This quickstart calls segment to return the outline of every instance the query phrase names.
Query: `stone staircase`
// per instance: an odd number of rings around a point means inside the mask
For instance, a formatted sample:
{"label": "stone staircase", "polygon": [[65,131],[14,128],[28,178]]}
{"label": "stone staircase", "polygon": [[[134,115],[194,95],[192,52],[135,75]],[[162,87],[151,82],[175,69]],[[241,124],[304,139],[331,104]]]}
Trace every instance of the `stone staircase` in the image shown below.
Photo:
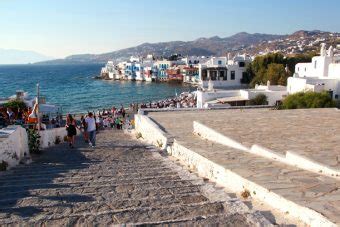
{"label": "stone staircase", "polygon": [[[170,148],[176,150],[172,154],[177,158],[181,159],[193,168],[201,170],[200,175],[205,176],[241,194],[245,189],[249,191],[251,196],[265,202],[278,209],[282,208],[282,212],[296,217],[307,223],[311,223],[316,226],[323,224],[326,226],[332,226],[339,225],[340,221],[339,212],[340,214],[340,182],[336,179],[326,176],[321,173],[317,173],[313,172],[247,152],[217,143],[206,139],[193,133],[193,121],[199,119],[208,122],[219,130],[223,130],[223,125],[217,114],[212,112],[208,112],[200,115],[194,112],[186,113],[149,113],[149,117],[163,129],[166,135],[177,147]],[[238,176],[237,180],[231,180],[225,175],[221,175],[221,172],[231,173]],[[173,119],[177,119],[175,125]],[[289,211],[288,208],[294,212]]]}
{"label": "stone staircase", "polygon": [[0,174],[0,225],[43,225],[47,226],[84,225],[137,224],[180,225],[202,224],[200,225],[215,224],[249,226],[258,225],[272,225],[261,214],[250,209],[243,203],[236,199],[230,198],[222,189],[218,189],[212,184],[192,174],[162,155],[153,147],[148,147],[137,142],[122,132],[109,130],[99,133],[98,138],[98,147],[94,150],[87,147],[79,141],[76,149],[69,149],[65,143],[44,151],[42,155],[33,157],[34,162],[26,166],[20,166]]}

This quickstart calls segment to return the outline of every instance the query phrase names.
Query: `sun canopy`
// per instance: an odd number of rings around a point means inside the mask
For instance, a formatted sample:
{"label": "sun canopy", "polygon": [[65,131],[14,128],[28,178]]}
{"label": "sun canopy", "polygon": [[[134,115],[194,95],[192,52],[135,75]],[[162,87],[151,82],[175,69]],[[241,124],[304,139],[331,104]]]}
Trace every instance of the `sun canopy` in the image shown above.
{"label": "sun canopy", "polygon": [[39,112],[42,113],[60,113],[60,108],[54,105],[46,104],[40,104],[39,107]]}

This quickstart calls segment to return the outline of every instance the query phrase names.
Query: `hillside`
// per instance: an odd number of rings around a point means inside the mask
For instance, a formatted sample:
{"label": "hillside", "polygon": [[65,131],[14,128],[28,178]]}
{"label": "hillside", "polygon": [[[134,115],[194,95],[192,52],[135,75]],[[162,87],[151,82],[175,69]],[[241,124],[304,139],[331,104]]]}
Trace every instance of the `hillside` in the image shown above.
{"label": "hillside", "polygon": [[144,56],[148,54],[153,54],[158,57],[166,57],[176,53],[184,56],[188,55],[207,56],[214,55],[219,56],[226,55],[226,53],[236,54],[237,53],[247,53],[253,55],[274,51],[280,51],[286,54],[296,53],[318,49],[320,42],[332,43],[333,44],[337,43],[340,36],[340,33],[335,33],[316,31],[299,31],[289,35],[277,35],[254,33],[256,34],[251,34],[244,32],[238,33],[232,36],[223,38],[216,36],[208,38],[201,38],[191,41],[186,42],[182,41],[178,41],[154,43],[146,43],[133,47],[107,53],[101,54],[92,54],[74,55],[61,59],[51,61],[41,62],[38,64],[65,64],[98,63],[105,63],[109,60],[121,61],[127,59],[131,56]]}

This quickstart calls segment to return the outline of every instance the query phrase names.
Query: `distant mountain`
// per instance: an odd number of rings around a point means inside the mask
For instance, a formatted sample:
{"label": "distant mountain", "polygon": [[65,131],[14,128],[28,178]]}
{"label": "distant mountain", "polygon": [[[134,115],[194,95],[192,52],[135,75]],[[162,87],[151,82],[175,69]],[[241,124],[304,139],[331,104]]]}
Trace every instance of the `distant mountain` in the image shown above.
{"label": "distant mountain", "polygon": [[[195,40],[186,42],[182,41],[178,41],[154,43],[144,43],[138,46],[102,54],[90,54],[72,55],[63,59],[54,60],[45,62],[41,62],[38,64],[72,64],[105,63],[109,60],[121,61],[126,60],[131,56],[145,56],[148,54],[152,54],[158,57],[167,57],[173,54],[180,54],[183,56],[189,55],[204,56],[212,56],[210,55],[221,56],[226,55],[226,53],[236,54],[237,53],[246,53],[254,55],[268,51],[283,50],[289,53],[292,51],[294,46],[299,46],[299,40],[306,38],[306,40],[311,41],[316,39],[319,37],[327,39],[333,33],[319,31],[315,30],[316,31],[298,31],[290,35],[283,35],[261,34],[259,33],[251,34],[244,32],[238,33],[232,36],[223,38],[216,36],[208,38],[199,38]],[[337,37],[339,33],[335,33],[333,37]],[[292,50],[288,48],[292,45]],[[303,49],[299,48],[299,52]]]}
{"label": "distant mountain", "polygon": [[50,57],[48,57],[33,51],[27,51],[11,49],[0,49],[0,64],[23,64],[34,63],[49,60],[53,59]]}
{"label": "distant mountain", "polygon": [[255,45],[263,41],[266,41],[281,38],[287,36],[281,35],[259,34],[260,33],[250,34],[245,32],[241,32],[229,37],[221,38],[217,36],[206,38],[200,38],[193,41],[183,42],[185,41],[177,41],[154,43],[144,43],[135,47],[128,48],[103,54],[90,54],[72,55],[62,59],[53,60],[51,61],[39,62],[39,64],[65,64],[100,63],[105,63],[109,60],[125,60],[132,56],[144,56],[148,54],[153,54],[159,57],[163,56],[166,57],[176,53],[183,55],[183,56],[188,55],[207,56],[214,55],[224,55],[228,52],[240,49],[250,45]]}

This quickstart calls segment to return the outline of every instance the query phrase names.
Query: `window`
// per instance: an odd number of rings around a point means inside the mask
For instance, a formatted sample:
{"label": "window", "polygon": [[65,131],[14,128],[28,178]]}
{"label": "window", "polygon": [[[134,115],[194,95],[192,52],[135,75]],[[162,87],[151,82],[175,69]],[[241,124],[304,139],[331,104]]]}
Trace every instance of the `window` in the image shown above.
{"label": "window", "polygon": [[315,70],[317,67],[317,61],[315,59],[314,66]]}
{"label": "window", "polygon": [[207,70],[202,70],[202,80],[205,81],[207,80]]}
{"label": "window", "polygon": [[239,67],[243,68],[244,66],[245,68],[245,62],[239,62]]}
{"label": "window", "polygon": [[225,71],[220,71],[219,74],[219,80],[226,80],[227,78],[225,76]]}
{"label": "window", "polygon": [[218,65],[221,65],[222,63],[222,61],[220,59],[218,62]]}
{"label": "window", "polygon": [[235,71],[231,71],[231,80],[235,80]]}
{"label": "window", "polygon": [[248,76],[248,73],[246,72],[242,72],[242,76],[241,83],[244,84],[250,83]]}
{"label": "window", "polygon": [[336,94],[335,97],[335,99],[338,99],[338,94]]}
{"label": "window", "polygon": [[210,71],[210,77],[212,81],[215,81],[217,78],[217,71]]}

